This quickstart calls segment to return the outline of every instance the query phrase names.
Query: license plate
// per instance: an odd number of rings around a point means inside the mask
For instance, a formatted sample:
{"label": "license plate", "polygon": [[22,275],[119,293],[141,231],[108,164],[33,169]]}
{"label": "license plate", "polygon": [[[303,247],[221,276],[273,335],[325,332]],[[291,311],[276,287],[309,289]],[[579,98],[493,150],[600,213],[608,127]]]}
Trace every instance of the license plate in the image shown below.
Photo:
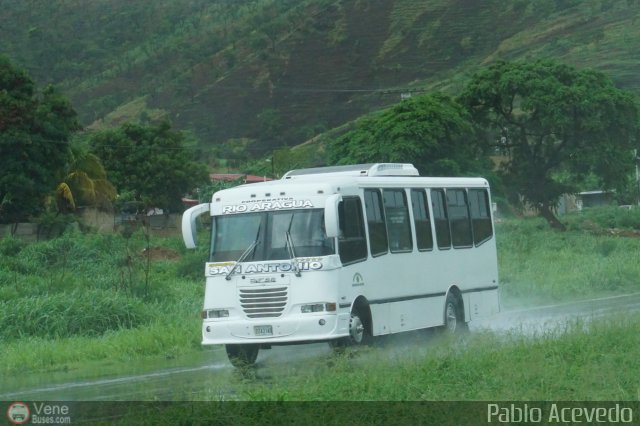
{"label": "license plate", "polygon": [[271,336],[273,335],[272,326],[270,325],[257,325],[259,326],[254,326],[254,335],[257,336]]}

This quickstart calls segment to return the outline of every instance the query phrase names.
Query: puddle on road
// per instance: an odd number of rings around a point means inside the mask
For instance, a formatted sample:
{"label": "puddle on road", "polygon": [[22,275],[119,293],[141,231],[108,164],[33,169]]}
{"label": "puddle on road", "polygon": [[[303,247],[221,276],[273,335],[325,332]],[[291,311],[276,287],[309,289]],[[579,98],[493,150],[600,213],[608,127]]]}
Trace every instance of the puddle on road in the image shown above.
{"label": "puddle on road", "polygon": [[329,346],[325,343],[295,346],[279,346],[269,350],[261,350],[256,367],[247,375],[231,367],[222,347],[202,351],[192,356],[167,360],[148,360],[135,363],[120,363],[109,366],[109,373],[100,367],[81,373],[77,371],[38,373],[27,373],[17,376],[3,377],[0,383],[0,400],[48,401],[53,400],[111,401],[124,400],[177,400],[189,401],[202,399],[211,400],[223,400],[233,398],[239,386],[253,383],[268,384],[278,380],[278,378],[302,373],[306,370],[307,360],[321,358],[331,354]]}
{"label": "puddle on road", "polygon": [[81,371],[74,370],[40,373],[29,373],[4,377],[0,382],[0,400],[121,400],[144,399],[173,399],[182,394],[186,400],[191,391],[190,386],[193,382],[214,382],[221,376],[229,373],[223,357],[219,351],[204,350],[184,358],[148,360],[133,363],[119,362],[112,364],[106,363],[96,364],[95,368]]}
{"label": "puddle on road", "polygon": [[640,311],[640,293],[621,295],[541,306],[525,307],[521,306],[517,309],[506,310],[494,316],[471,322],[471,330],[487,330],[500,333],[512,333],[528,335],[553,334],[560,334],[577,325],[587,327],[590,322],[621,313],[627,313]]}

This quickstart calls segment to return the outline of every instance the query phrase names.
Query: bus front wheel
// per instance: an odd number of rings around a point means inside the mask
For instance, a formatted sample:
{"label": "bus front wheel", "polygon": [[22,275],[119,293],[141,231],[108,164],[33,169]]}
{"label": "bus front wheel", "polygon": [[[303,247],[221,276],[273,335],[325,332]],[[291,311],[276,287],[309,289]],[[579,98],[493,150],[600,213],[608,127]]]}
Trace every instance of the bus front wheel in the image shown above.
{"label": "bus front wheel", "polygon": [[365,345],[369,343],[371,338],[365,322],[366,320],[362,313],[358,310],[351,311],[349,322],[349,336],[329,342],[334,349],[339,349],[350,346],[354,346]]}
{"label": "bus front wheel", "polygon": [[359,312],[352,312],[350,317],[349,326],[349,337],[352,344],[356,345],[363,344],[365,340],[365,336],[366,332],[365,326],[361,316]]}
{"label": "bus front wheel", "polygon": [[253,344],[227,344],[225,346],[227,355],[229,360],[234,367],[239,368],[250,366],[255,364],[259,350],[259,345]]}

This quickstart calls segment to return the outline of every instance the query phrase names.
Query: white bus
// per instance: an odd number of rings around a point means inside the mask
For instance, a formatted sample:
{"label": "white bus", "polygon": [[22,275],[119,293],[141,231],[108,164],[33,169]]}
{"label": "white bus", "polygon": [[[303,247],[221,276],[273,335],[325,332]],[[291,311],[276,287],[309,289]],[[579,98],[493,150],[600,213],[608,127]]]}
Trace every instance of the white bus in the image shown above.
{"label": "white bus", "polygon": [[335,345],[360,344],[375,336],[439,326],[452,332],[465,328],[468,321],[499,312],[497,257],[489,186],[484,178],[422,178],[411,164],[380,163],[348,166],[325,167],[290,171],[279,180],[239,186],[214,193],[211,202],[190,208],[183,214],[182,231],[186,247],[195,248],[195,223],[198,216],[207,212],[211,217],[210,256],[205,268],[206,284],[203,313],[202,345],[224,344],[230,361],[235,365],[255,363],[259,349],[275,345],[327,341]]}

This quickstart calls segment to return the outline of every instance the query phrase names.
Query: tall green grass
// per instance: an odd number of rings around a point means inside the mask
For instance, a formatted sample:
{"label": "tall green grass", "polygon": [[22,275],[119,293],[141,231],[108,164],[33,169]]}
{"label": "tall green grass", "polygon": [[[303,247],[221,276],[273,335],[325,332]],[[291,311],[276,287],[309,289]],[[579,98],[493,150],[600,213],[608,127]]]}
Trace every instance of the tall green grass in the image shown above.
{"label": "tall green grass", "polygon": [[[65,365],[100,359],[168,355],[192,351],[199,347],[199,315],[203,293],[203,265],[207,255],[201,251],[185,256],[186,251],[178,237],[149,239],[142,231],[131,236],[71,233],[55,239],[28,244],[12,238],[0,239],[0,346],[0,370],[15,371],[55,369]],[[170,259],[147,259],[145,249],[158,246],[174,254]],[[185,273],[194,263],[199,257],[198,278]]]}
{"label": "tall green grass", "polygon": [[238,399],[257,401],[351,401],[480,400],[498,401],[503,400],[637,400],[640,396],[640,365],[637,361],[637,349],[640,345],[640,316],[636,315],[594,323],[573,322],[560,331],[530,336],[515,334],[507,336],[487,332],[473,333],[462,338],[437,339],[409,344],[400,343],[397,347],[374,347],[369,350],[307,362],[302,366],[283,366],[284,371],[269,372],[278,379],[264,381],[257,370],[255,380],[244,376],[239,385]]}
{"label": "tall green grass", "polygon": [[[640,238],[633,238],[611,235],[597,235],[590,232],[571,230],[564,232],[552,231],[545,222],[537,218],[523,220],[509,219],[499,224],[496,229],[498,249],[500,280],[503,296],[508,300],[522,299],[529,302],[536,301],[543,302],[586,298],[598,295],[640,291],[640,264],[637,260],[640,252]],[[574,222],[573,227],[584,226],[585,220]]]}
{"label": "tall green grass", "polygon": [[602,206],[589,208],[582,211],[567,215],[562,218],[570,230],[585,231],[593,233],[607,233],[607,230],[614,229],[619,229],[640,230],[640,208],[636,207],[628,209],[624,209],[616,206]]}
{"label": "tall green grass", "polygon": [[50,338],[64,338],[74,336],[99,336],[110,330],[128,329],[147,323],[152,316],[149,308],[140,300],[127,297],[121,293],[97,289],[77,290],[49,295],[22,297],[9,301],[0,302],[0,339],[9,340],[27,336]]}
{"label": "tall green grass", "polygon": [[200,320],[195,316],[163,321],[159,320],[137,328],[107,332],[98,338],[92,337],[72,337],[61,339],[56,339],[33,337],[25,337],[5,345],[0,353],[0,373],[6,374],[75,369],[94,369],[105,361],[125,364],[133,360],[148,358],[156,358],[169,359],[200,350]]}

